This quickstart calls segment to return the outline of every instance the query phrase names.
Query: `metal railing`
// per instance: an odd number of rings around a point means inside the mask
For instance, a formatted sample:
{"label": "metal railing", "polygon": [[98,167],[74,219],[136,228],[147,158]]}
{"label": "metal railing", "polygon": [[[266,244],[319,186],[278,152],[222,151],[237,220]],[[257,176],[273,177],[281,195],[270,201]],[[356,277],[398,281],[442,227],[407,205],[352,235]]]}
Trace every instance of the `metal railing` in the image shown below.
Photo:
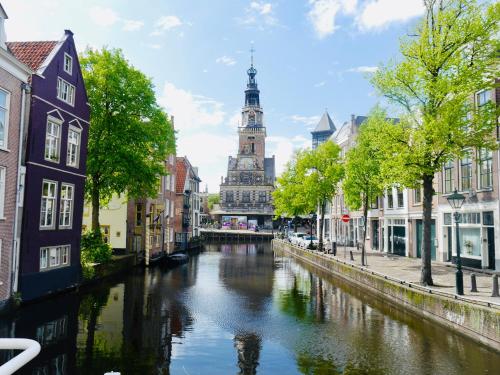
{"label": "metal railing", "polygon": [[11,338],[0,338],[0,350],[23,350],[22,352],[11,359],[0,367],[0,375],[8,375],[13,373],[21,368],[29,362],[38,355],[41,349],[40,345],[37,341],[29,339]]}

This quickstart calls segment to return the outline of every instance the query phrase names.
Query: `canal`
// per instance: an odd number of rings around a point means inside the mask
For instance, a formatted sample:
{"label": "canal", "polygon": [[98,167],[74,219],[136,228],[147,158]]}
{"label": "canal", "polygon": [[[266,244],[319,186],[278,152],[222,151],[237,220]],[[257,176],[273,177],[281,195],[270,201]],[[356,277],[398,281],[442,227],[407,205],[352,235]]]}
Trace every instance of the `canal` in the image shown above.
{"label": "canal", "polygon": [[[158,267],[146,270],[138,269],[116,279],[107,281],[84,292],[68,294],[24,307],[13,317],[0,317],[0,336],[30,337],[42,344],[42,352],[22,374],[100,374],[113,370],[126,374],[335,374],[447,374],[499,374],[500,355],[463,337],[372,297],[355,288],[347,286],[341,281],[287,257],[273,255],[269,243],[253,244],[209,244],[186,264],[169,270]],[[0,360],[5,361],[6,353],[2,351]]]}

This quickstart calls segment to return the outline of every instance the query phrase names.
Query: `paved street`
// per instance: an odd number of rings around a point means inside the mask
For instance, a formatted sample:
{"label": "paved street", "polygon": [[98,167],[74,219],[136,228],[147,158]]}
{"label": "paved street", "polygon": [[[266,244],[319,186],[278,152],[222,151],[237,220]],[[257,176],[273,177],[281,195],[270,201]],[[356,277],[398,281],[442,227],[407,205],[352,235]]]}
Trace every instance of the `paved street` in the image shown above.
{"label": "paved street", "polygon": [[[395,256],[382,256],[378,253],[368,253],[367,258],[368,268],[379,273],[407,282],[419,284],[421,260],[419,259]],[[500,305],[500,297],[491,297],[492,285],[492,274],[489,274],[476,271],[477,288],[479,292],[475,293],[470,292],[471,284],[470,276],[472,272],[464,269],[464,297],[495,303]],[[432,268],[433,280],[435,284],[432,289],[446,293],[455,294],[455,268],[441,262],[432,262]],[[340,246],[337,253],[337,258],[341,260],[345,260],[350,263],[349,251],[353,250],[356,265],[361,265],[361,253],[353,248],[347,248],[347,255],[344,259],[344,247]]]}

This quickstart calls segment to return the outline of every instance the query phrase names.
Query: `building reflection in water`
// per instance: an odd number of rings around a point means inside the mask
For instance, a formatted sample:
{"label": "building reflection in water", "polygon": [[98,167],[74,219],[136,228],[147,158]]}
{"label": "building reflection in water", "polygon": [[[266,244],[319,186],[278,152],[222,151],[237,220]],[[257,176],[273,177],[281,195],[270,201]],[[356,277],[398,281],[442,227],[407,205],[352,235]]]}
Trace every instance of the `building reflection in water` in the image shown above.
{"label": "building reflection in water", "polygon": [[257,373],[257,369],[259,362],[260,351],[262,347],[261,340],[260,336],[254,333],[239,333],[234,338],[234,345],[237,350],[238,360],[238,366],[240,370],[239,374],[244,375],[253,375]]}

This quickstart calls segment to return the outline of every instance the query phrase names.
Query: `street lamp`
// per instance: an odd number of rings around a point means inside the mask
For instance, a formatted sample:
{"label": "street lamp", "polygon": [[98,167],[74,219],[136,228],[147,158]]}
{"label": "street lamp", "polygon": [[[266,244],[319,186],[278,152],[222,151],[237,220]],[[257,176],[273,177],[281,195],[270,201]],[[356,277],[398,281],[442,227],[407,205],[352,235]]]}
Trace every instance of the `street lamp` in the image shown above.
{"label": "street lamp", "polygon": [[462,206],[465,200],[465,196],[457,192],[456,188],[454,193],[447,197],[448,202],[455,211],[453,215],[456,225],[456,248],[457,260],[456,264],[457,268],[456,275],[456,293],[459,295],[463,295],[463,277],[461,260],[460,253],[459,229],[460,215],[458,211]]}

